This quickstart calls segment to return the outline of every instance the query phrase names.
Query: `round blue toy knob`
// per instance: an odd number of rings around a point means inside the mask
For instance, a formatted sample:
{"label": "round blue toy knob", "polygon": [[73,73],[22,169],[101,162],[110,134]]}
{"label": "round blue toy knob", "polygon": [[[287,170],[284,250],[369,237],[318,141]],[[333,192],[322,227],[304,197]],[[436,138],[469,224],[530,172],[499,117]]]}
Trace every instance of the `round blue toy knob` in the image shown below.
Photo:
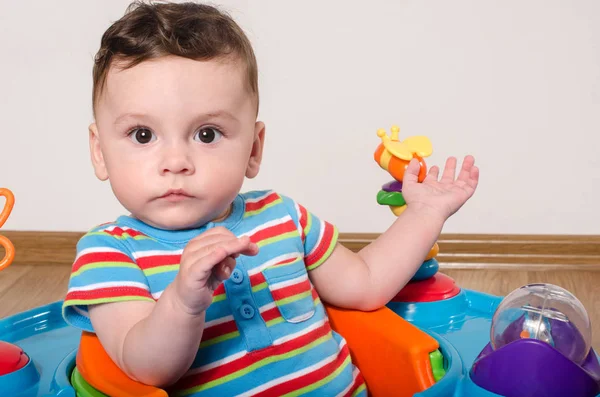
{"label": "round blue toy knob", "polygon": [[415,274],[411,280],[412,281],[421,281],[429,278],[436,274],[439,268],[438,262],[434,257],[424,262]]}

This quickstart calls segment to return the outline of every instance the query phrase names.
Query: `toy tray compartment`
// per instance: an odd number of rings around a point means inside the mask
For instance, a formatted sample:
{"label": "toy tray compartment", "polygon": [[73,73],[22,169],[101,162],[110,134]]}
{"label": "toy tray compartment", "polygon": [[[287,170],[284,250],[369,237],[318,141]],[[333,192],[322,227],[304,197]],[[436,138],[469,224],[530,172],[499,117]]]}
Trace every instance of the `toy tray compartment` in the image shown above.
{"label": "toy tray compartment", "polygon": [[29,358],[29,362],[22,368],[12,373],[0,377],[0,396],[26,397],[53,396],[70,397],[75,397],[75,391],[71,386],[69,378],[75,365],[75,357],[81,331],[67,325],[62,318],[61,313],[62,302],[56,302],[51,304],[43,306],[0,320],[0,340],[15,344],[21,348]]}

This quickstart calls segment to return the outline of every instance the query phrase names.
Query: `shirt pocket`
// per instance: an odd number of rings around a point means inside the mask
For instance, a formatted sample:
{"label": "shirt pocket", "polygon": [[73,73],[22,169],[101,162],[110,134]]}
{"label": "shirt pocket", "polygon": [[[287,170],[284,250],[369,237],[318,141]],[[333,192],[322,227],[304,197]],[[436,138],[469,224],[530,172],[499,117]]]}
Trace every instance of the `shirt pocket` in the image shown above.
{"label": "shirt pocket", "polygon": [[282,316],[287,322],[294,323],[300,323],[309,319],[315,314],[316,308],[313,298],[312,291],[312,285],[309,279],[303,258],[299,255],[298,258],[289,263],[285,263],[279,264],[265,268],[262,272],[267,282],[272,297]]}

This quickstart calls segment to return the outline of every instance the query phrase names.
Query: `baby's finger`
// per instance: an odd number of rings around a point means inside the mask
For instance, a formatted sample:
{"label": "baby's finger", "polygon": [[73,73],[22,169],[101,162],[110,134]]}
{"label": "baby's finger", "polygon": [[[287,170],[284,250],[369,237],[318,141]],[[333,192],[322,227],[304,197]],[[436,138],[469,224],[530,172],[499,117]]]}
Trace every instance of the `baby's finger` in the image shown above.
{"label": "baby's finger", "polygon": [[467,181],[468,185],[472,187],[474,189],[477,187],[479,179],[479,169],[477,166],[473,166],[470,171],[469,180]]}
{"label": "baby's finger", "polygon": [[221,282],[229,278],[234,269],[236,265],[235,259],[231,257],[227,257],[221,262],[213,267],[213,274],[216,279]]}
{"label": "baby's finger", "polygon": [[457,161],[455,157],[449,157],[446,162],[442,176],[441,181],[441,182],[445,182],[449,183],[454,182],[455,176],[456,167],[456,163]]}
{"label": "baby's finger", "polygon": [[[206,256],[216,249],[222,249],[225,253],[225,257],[248,253],[252,255],[257,253],[257,247],[254,249],[255,244],[251,243],[248,238],[240,240],[236,236],[229,238],[222,238],[216,239],[214,243],[210,245],[197,245],[190,248],[186,248],[182,256],[181,262],[182,266],[195,266]],[[215,262],[208,265],[211,267],[215,265]]]}
{"label": "baby's finger", "polygon": [[475,161],[473,156],[468,155],[465,158],[462,165],[461,170],[459,174],[458,179],[466,182],[469,181],[472,168],[473,168],[474,164]]}
{"label": "baby's finger", "polygon": [[225,249],[221,247],[216,247],[205,255],[200,257],[193,261],[189,269],[189,274],[193,280],[205,280],[211,277],[214,273],[213,268],[219,264],[223,261],[228,257],[227,253]]}
{"label": "baby's finger", "polygon": [[243,254],[257,252],[256,244],[252,243],[248,237],[244,237],[240,238],[234,237],[234,238],[219,242],[219,243],[213,246],[206,247],[207,250],[212,250],[217,246],[224,249],[228,256],[232,256],[238,254]]}
{"label": "baby's finger", "polygon": [[188,245],[192,244],[196,244],[202,241],[214,238],[225,237],[233,237],[235,236],[231,231],[226,228],[222,226],[218,226],[210,229],[191,239]]}
{"label": "baby's finger", "polygon": [[257,244],[252,242],[248,236],[241,236],[240,239],[241,243],[246,245],[246,248],[238,252],[241,254],[249,256],[253,256],[259,253],[259,248]]}
{"label": "baby's finger", "polygon": [[187,255],[194,255],[198,252],[202,252],[207,250],[214,246],[222,244],[228,241],[231,241],[237,239],[236,235],[215,234],[205,236],[201,239],[194,240],[190,241],[186,247],[185,246],[184,253]]}
{"label": "baby's finger", "polygon": [[424,182],[433,181],[438,181],[439,173],[439,167],[437,166],[432,166],[429,171],[424,181]]}

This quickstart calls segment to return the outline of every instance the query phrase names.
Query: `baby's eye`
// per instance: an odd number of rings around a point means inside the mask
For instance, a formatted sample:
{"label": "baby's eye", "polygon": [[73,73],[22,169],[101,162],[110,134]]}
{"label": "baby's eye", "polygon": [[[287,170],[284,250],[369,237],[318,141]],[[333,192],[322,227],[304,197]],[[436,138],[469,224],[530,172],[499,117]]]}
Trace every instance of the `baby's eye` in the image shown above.
{"label": "baby's eye", "polygon": [[194,136],[194,140],[197,141],[208,144],[216,142],[222,138],[222,133],[213,127],[205,127],[197,131]]}
{"label": "baby's eye", "polygon": [[146,128],[140,127],[141,128],[136,128],[132,130],[129,134],[130,139],[135,143],[142,144],[147,144],[155,140],[157,138],[152,131]]}

